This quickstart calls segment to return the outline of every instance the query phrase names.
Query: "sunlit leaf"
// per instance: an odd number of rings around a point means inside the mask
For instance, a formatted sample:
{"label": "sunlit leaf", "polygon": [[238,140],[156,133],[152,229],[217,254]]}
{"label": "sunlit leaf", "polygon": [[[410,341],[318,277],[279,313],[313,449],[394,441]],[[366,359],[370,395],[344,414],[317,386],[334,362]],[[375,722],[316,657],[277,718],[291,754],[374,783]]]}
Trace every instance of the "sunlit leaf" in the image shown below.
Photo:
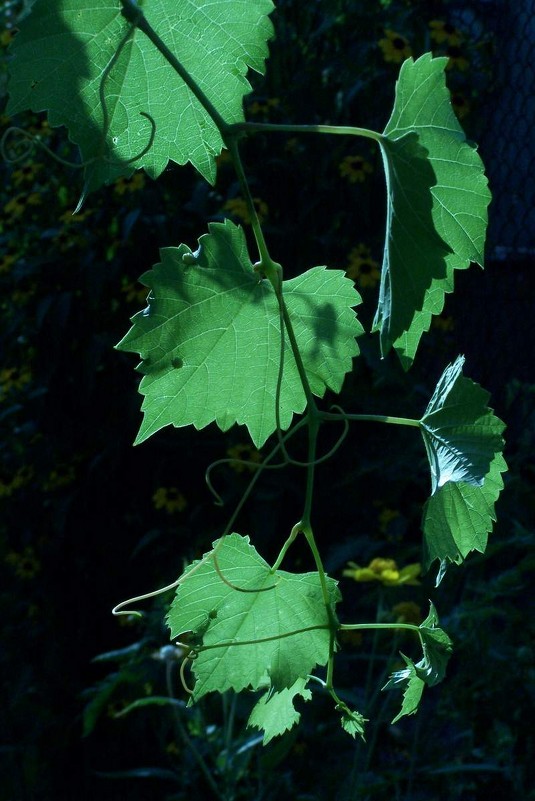
{"label": "sunlit leaf", "polygon": [[424,535],[424,562],[426,570],[435,559],[440,559],[442,577],[447,561],[460,563],[472,549],[483,552],[494,520],[494,504],[503,486],[500,473],[507,469],[502,454],[504,424],[487,405],[489,394],[477,384],[462,375],[464,359],[460,357],[442,375],[420,424],[431,470],[432,495],[425,505],[422,524]]}
{"label": "sunlit leaf", "polygon": [[252,711],[247,724],[250,727],[255,727],[264,731],[263,744],[267,744],[273,737],[281,735],[300,721],[300,713],[294,708],[294,700],[300,695],[306,702],[312,698],[310,690],[306,689],[307,678],[299,678],[291,687],[276,691],[266,692],[259,700]]}
{"label": "sunlit leaf", "polygon": [[[170,160],[182,165],[190,161],[209,182],[215,181],[215,158],[222,149],[222,137],[208,114],[182,80],[142,31],[134,30],[103,84],[102,76],[131,26],[122,15],[120,0],[93,0],[89,5],[76,0],[37,0],[30,15],[22,22],[12,47],[13,59],[10,70],[8,114],[14,114],[24,110],[47,111],[51,126],[66,125],[72,141],[80,147],[83,161],[102,156],[87,169],[89,191],[122,175],[129,176],[136,167],[144,167],[151,177],[158,177]],[[274,9],[271,0],[211,0],[210,4],[195,0],[144,0],[141,8],[148,21],[208,97],[227,123],[243,121],[242,100],[251,89],[246,77],[248,67],[262,74],[268,53],[267,42],[273,31],[268,15]],[[151,124],[141,113],[151,115],[155,125],[155,139],[149,151],[134,163],[124,163],[140,154],[150,139]],[[104,95],[108,119],[108,131],[103,131],[104,117],[100,92]]]}
{"label": "sunlit leaf", "polygon": [[[258,448],[276,428],[276,391],[280,359],[280,332],[278,303],[272,285],[256,273],[248,256],[243,229],[227,221],[209,225],[210,233],[200,237],[198,250],[193,255],[186,245],[161,250],[161,262],[140,279],[151,289],[148,308],[132,317],[133,326],[117,347],[121,350],[138,352],[143,360],[139,368],[144,375],[139,391],[146,396],[143,403],[144,419],[136,442],[141,442],[166,425],[183,426],[191,424],[200,429],[214,421],[224,431],[237,422],[246,425]],[[315,267],[296,278],[283,282],[284,295],[312,392],[321,398],[328,388],[338,392],[358,350],[355,340],[363,331],[351,307],[360,303],[360,297],[342,271]],[[287,341],[280,401],[280,423],[284,430],[290,425],[293,413],[304,411],[306,400],[293,355]]]}
{"label": "sunlit leaf", "polygon": [[[222,541],[216,551],[217,566],[211,551],[202,563],[195,563],[187,569],[168,614],[168,621],[173,639],[191,630],[189,641],[199,653],[191,663],[195,684],[192,698],[196,701],[208,692],[232,689],[237,692],[247,688],[279,692],[294,686],[298,679],[305,679],[315,666],[327,663],[331,636],[318,573],[294,574],[279,570],[274,573],[249,542],[249,538],[232,533]],[[284,707],[288,712],[291,694],[278,699],[273,706],[261,713],[269,717],[272,709]],[[340,596],[335,581],[326,579],[333,609]],[[270,717],[270,729],[276,725]],[[294,692],[301,692],[298,685]]]}

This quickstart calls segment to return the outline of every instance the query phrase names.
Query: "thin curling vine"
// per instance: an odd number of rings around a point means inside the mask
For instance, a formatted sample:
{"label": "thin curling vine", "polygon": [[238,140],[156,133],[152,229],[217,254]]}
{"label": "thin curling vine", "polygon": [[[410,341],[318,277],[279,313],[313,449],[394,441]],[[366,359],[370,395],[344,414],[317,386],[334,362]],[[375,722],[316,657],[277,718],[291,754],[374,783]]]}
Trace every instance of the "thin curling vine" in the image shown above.
{"label": "thin curling vine", "polygon": [[[229,151],[251,221],[258,254],[250,258],[243,229],[230,221],[209,224],[194,250],[185,244],[160,250],[160,261],[140,278],[149,291],[146,305],[116,348],[139,354],[144,417],[135,442],[139,444],[167,425],[204,427],[214,421],[223,432],[236,424],[245,425],[257,448],[275,434],[276,439],[218,540],[170,586],[117,605],[115,611],[176,587],[167,620],[174,642],[188,634],[188,662],[193,676],[192,703],[211,692],[252,689],[261,693],[248,722],[263,731],[264,744],[299,722],[295,699],[311,699],[311,687],[318,684],[329,694],[345,732],[364,737],[365,717],[341,700],[334,681],[339,632],[386,627],[377,623],[339,623],[340,594],[336,581],[326,573],[312,525],[315,469],[341,447],[351,424],[369,422],[419,428],[430,469],[431,492],[422,514],[424,567],[438,563],[438,583],[450,563],[460,564],[472,550],[484,552],[506,466],[502,453],[504,426],[488,406],[488,394],[463,374],[463,357],[446,367],[421,419],[321,409],[326,389],[338,393],[359,352],[358,339],[365,333],[354,311],[362,299],[343,272],[316,265],[291,280],[284,277],[284,266],[272,260],[240,154],[241,140],[256,133],[364,137],[375,142],[381,153],[387,192],[384,254],[379,297],[373,324],[383,356],[393,349],[407,371],[434,316],[442,311],[446,293],[453,291],[454,271],[482,263],[489,193],[478,151],[468,143],[452,109],[444,75],[446,60],[428,54],[403,62],[396,86],[394,108],[384,131],[325,125],[258,124],[244,120],[243,99],[248,92],[247,69],[263,73],[272,31],[272,0],[178,3],[174,0],[95,0],[90,9],[80,0],[37,1],[13,42],[8,112],[48,110],[50,125],[66,125],[70,139],[80,147],[88,192],[141,168],[156,179],[170,162],[191,164],[212,184],[216,175],[216,158],[224,147]],[[306,486],[301,517],[282,541],[277,559],[269,566],[248,538],[233,531],[237,515],[266,470],[290,464],[305,470]],[[423,657],[418,663],[403,655],[405,667],[392,675],[385,687],[404,690],[399,717],[416,712],[424,688],[443,680],[452,645],[432,604],[422,625],[388,624],[388,628],[413,630],[418,635]],[[297,575],[280,569],[288,551],[299,537],[305,539],[317,569]],[[318,454],[318,431],[342,423],[344,430],[328,453]],[[291,456],[291,438],[306,427],[309,453],[302,463]],[[149,146],[143,123],[142,115],[152,123]],[[60,48],[67,54],[62,63],[50,56]]]}

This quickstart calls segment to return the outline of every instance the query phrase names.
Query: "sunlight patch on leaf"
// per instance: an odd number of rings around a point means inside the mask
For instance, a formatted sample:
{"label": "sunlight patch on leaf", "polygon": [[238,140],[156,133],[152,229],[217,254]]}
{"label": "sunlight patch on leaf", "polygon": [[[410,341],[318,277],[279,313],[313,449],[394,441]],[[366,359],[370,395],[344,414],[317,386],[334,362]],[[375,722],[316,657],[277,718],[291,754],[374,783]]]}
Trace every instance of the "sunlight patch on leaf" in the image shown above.
{"label": "sunlight patch on leaf", "polygon": [[[140,279],[151,289],[147,308],[132,318],[133,327],[118,345],[117,349],[140,353],[143,360],[138,369],[144,374],[139,390],[145,397],[143,404],[144,418],[136,443],[141,442],[166,425],[183,426],[192,424],[199,429],[215,421],[223,432],[236,423],[246,425],[256,446],[260,447],[276,427],[276,389],[280,359],[280,332],[278,303],[271,282],[260,279],[249,259],[243,229],[228,221],[209,224],[209,233],[200,237],[198,250],[193,254],[186,245],[161,250],[161,262]],[[358,351],[355,339],[363,331],[352,307],[360,303],[360,297],[342,271],[315,267],[296,278],[283,282],[283,292],[312,392],[321,398],[328,387],[338,393]],[[304,411],[306,400],[291,348],[286,342],[280,405],[281,426],[284,430],[290,425],[293,414]]]}
{"label": "sunlight patch on leaf", "polygon": [[[12,115],[24,110],[47,111],[51,126],[66,125],[71,140],[80,147],[83,162],[98,155],[103,145],[103,112],[99,94],[102,75],[129,28],[129,24],[121,14],[120,3],[97,0],[85,5],[78,0],[37,0],[30,15],[23,20],[11,50],[13,57],[10,68],[8,113]],[[146,36],[136,29],[118,57],[103,88],[109,117],[109,129],[105,135],[104,154],[119,163],[113,164],[101,159],[87,169],[88,191],[142,167],[154,178],[161,174],[171,160],[182,165],[189,161],[210,183],[215,181],[215,159],[224,145],[215,124],[183,81]],[[191,0],[144,0],[143,12],[151,25],[197,83],[228,124],[244,121],[242,101],[251,88],[246,77],[248,68],[263,74],[268,51],[267,42],[274,32],[268,16],[274,8],[271,0],[211,0],[209,4]],[[151,126],[141,112],[153,117],[156,129],[153,145],[136,163],[123,163],[139,154],[149,140]]]}
{"label": "sunlight patch on leaf", "polygon": [[460,564],[471,550],[484,552],[495,515],[494,505],[503,486],[500,473],[507,469],[502,453],[504,424],[488,406],[489,394],[477,384],[461,374],[465,358],[459,357],[442,375],[424,415],[419,422],[427,453],[431,472],[432,494],[424,508],[422,526],[424,534],[424,563],[426,570],[436,558],[441,562],[440,579],[443,575],[448,561]]}
{"label": "sunlight patch on leaf", "polygon": [[[193,632],[193,643],[199,655],[192,661],[192,671],[196,679],[192,699],[196,701],[208,692],[232,689],[237,692],[247,688],[279,692],[294,686],[298,679],[305,679],[317,665],[325,665],[329,656],[330,632],[327,611],[324,606],[319,573],[294,574],[279,570],[274,573],[249,542],[249,538],[232,533],[221,542],[217,551],[218,573],[211,552],[200,566],[187,577],[189,570],[200,563],[194,563],[186,571],[186,577],[181,581],[167,618],[172,640],[189,631]],[[279,699],[261,714],[270,716],[272,710],[283,707],[289,710],[290,697],[304,689],[298,685],[294,693]],[[327,583],[333,610],[340,597],[335,580],[328,578]],[[277,724],[270,718],[270,729]],[[238,591],[235,586],[249,591]]]}
{"label": "sunlight patch on leaf", "polygon": [[255,727],[264,731],[263,744],[265,745],[276,736],[281,735],[299,722],[301,714],[294,708],[294,702],[300,695],[306,702],[312,698],[312,693],[306,688],[307,678],[298,678],[291,687],[276,691],[266,692],[259,700],[253,709],[247,723],[247,727]]}

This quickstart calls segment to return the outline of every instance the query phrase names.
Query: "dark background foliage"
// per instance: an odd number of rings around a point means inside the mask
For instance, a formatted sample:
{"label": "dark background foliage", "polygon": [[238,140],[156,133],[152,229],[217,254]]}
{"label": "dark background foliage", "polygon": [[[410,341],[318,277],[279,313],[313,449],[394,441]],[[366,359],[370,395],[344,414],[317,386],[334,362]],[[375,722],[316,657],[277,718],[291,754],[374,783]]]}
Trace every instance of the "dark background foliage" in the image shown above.
{"label": "dark background foliage", "polygon": [[[394,84],[402,57],[430,50],[450,57],[448,80],[461,121],[481,146],[494,192],[486,270],[471,269],[456,278],[457,289],[423,343],[414,368],[406,376],[393,358],[380,362],[375,337],[368,336],[340,400],[347,410],[420,416],[443,368],[461,352],[466,355],[466,372],[492,393],[492,405],[506,422],[509,471],[488,553],[470,557],[465,568],[451,570],[437,591],[430,576],[418,588],[358,584],[341,576],[348,559],[363,565],[375,557],[393,558],[402,566],[420,559],[420,509],[429,491],[424,452],[410,431],[360,426],[328,465],[319,468],[314,520],[329,572],[342,583],[344,620],[394,620],[401,615],[425,615],[431,595],[456,646],[446,681],[425,696],[420,714],[390,727],[400,700],[378,692],[402,651],[411,652],[411,640],[371,635],[343,643],[336,674],[343,695],[371,718],[366,746],[343,734],[329,702],[318,693],[302,711],[302,725],[263,750],[254,731],[243,729],[251,703],[247,697],[212,699],[194,709],[149,707],[117,717],[129,702],[154,695],[185,697],[178,680],[177,648],[171,647],[163,620],[169,596],[145,603],[146,617],[113,618],[109,610],[122,599],[168,584],[219,535],[251,474],[238,463],[218,468],[213,477],[226,509],[215,508],[203,477],[209,462],[231,455],[257,458],[243,430],[164,430],[138,448],[131,447],[140,419],[134,359],[113,349],[146,296],[137,278],[158,260],[158,248],[184,242],[193,247],[209,221],[229,215],[243,223],[239,189],[230,165],[222,156],[216,187],[207,186],[188,167],[170,167],[156,184],[138,175],[89,197],[79,215],[71,216],[81,189],[81,176],[36,149],[20,162],[2,166],[0,385],[0,523],[2,716],[0,800],[13,801],[130,800],[217,797],[198,764],[202,756],[225,799],[434,799],[532,798],[534,665],[533,624],[527,609],[533,578],[534,475],[533,276],[533,173],[534,1],[520,3],[327,0],[279,0],[267,77],[257,81],[246,105],[248,119],[277,122],[355,124],[383,129],[392,105]],[[302,139],[282,134],[248,141],[244,156],[272,251],[290,276],[318,263],[348,270],[365,298],[361,318],[369,326],[376,294],[384,212],[384,187],[377,153],[366,144],[327,137]],[[270,559],[301,512],[302,474],[294,468],[265,475],[235,528],[250,535],[261,553]],[[65,159],[77,157],[61,129],[50,130],[41,116],[29,114],[1,123],[22,125]],[[1,94],[6,95],[7,46],[26,3],[3,2]],[[308,570],[310,556],[296,547],[288,566]]]}

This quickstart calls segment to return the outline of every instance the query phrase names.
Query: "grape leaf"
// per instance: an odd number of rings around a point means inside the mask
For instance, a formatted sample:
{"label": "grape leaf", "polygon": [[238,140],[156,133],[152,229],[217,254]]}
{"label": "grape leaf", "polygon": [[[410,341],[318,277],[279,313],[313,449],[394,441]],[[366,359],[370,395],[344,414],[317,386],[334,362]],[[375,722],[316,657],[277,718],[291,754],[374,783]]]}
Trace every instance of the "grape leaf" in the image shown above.
{"label": "grape leaf", "polygon": [[456,482],[463,481],[481,487],[495,454],[502,450],[504,424],[487,405],[490,394],[474,382],[461,374],[465,357],[458,357],[454,363],[446,368],[438,383],[424,415],[419,422],[430,465],[433,492],[449,481]]}
{"label": "grape leaf", "polygon": [[387,179],[388,208],[387,233],[379,302],[374,324],[375,331],[379,329],[383,356],[394,345],[405,369],[409,367],[415,355],[421,335],[429,328],[432,314],[441,313],[445,293],[453,290],[453,270],[467,268],[472,260],[483,266],[483,250],[487,219],[487,208],[490,198],[482,163],[475,148],[469,144],[452,108],[444,76],[446,58],[434,58],[428,53],[416,60],[408,59],[403,63],[397,84],[393,113],[384,131],[381,146]]}
{"label": "grape leaf", "polygon": [[500,474],[508,469],[502,454],[498,453],[494,458],[481,486],[465,482],[448,482],[438,489],[427,501],[424,507],[422,525],[424,535],[423,558],[424,565],[427,570],[436,558],[440,561],[440,568],[437,580],[437,585],[444,575],[448,562],[460,564],[472,550],[483,553],[486,549],[489,533],[496,518],[494,508],[495,504],[504,485]]}
{"label": "grape leaf", "polygon": [[295,708],[293,702],[299,695],[307,701],[312,697],[310,690],[306,689],[307,678],[298,678],[291,687],[283,689],[278,692],[268,691],[261,697],[253,709],[247,723],[247,727],[255,727],[264,731],[263,744],[266,745],[273,737],[281,735],[300,721],[300,714]]}
{"label": "grape leaf", "polygon": [[403,687],[404,693],[401,710],[391,722],[395,723],[403,716],[413,714],[417,711],[425,686],[433,686],[444,678],[447,663],[451,654],[452,646],[450,638],[438,625],[438,616],[434,606],[431,602],[429,615],[419,626],[423,652],[423,659],[416,664],[408,657],[402,653],[400,654],[406,665],[403,669],[393,673],[383,690]]}
{"label": "grape leaf", "polygon": [[362,714],[356,711],[346,708],[342,710],[341,724],[343,729],[355,739],[358,734],[364,741],[364,725],[366,721]]}
{"label": "grape leaf", "polygon": [[[298,679],[306,678],[317,664],[324,665],[329,657],[330,631],[318,573],[293,574],[279,570],[272,574],[269,566],[249,543],[249,538],[233,534],[213,544],[217,551],[217,570],[212,552],[189,568],[179,586],[167,618],[173,640],[188,631],[193,632],[190,642],[199,653],[192,663],[192,671],[196,679],[192,699],[197,700],[210,691],[222,692],[231,688],[237,692],[247,688],[280,692],[295,685]],[[288,709],[291,694],[276,701],[273,707],[259,715],[270,718],[269,729],[276,725],[270,717],[271,710],[281,707]],[[328,578],[327,583],[332,609],[340,597],[335,581]],[[298,686],[293,695],[301,691]]]}
{"label": "grape leaf", "polygon": [[[102,87],[106,102],[109,130],[103,131],[104,115],[100,96],[102,76],[130,27],[121,13],[120,0],[94,0],[89,5],[78,0],[37,0],[30,15],[23,21],[12,45],[8,113],[12,115],[23,110],[47,111],[51,126],[66,125],[72,141],[79,146],[84,162],[99,155],[104,140],[106,155],[87,168],[88,191],[123,175],[130,176],[136,167],[144,167],[152,178],[159,176],[170,160],[182,165],[189,161],[209,182],[215,182],[215,158],[222,149],[222,137],[209,115],[145,34],[135,29],[121,51]],[[273,9],[272,0],[211,0],[210,4],[195,0],[144,0],[143,13],[167,46],[174,53],[228,124],[243,121],[242,100],[251,89],[246,77],[248,67],[263,74],[268,40],[274,31],[268,15]],[[155,138],[148,152],[134,163],[124,163],[138,155],[150,141],[151,125],[140,113],[149,114],[155,123]]]}
{"label": "grape leaf", "polygon": [[474,382],[462,375],[463,358],[459,357],[442,375],[420,424],[431,470],[432,495],[424,507],[422,527],[424,534],[424,564],[427,569],[436,558],[441,562],[439,581],[446,568],[446,561],[460,563],[472,549],[483,552],[494,520],[494,504],[503,486],[500,473],[507,469],[502,453],[504,424],[487,405],[489,394]]}
{"label": "grape leaf", "polygon": [[[276,428],[275,403],[280,356],[280,332],[278,303],[271,283],[260,279],[249,259],[243,229],[228,221],[209,224],[209,234],[202,235],[195,255],[185,245],[161,250],[161,262],[140,279],[151,289],[148,308],[132,317],[133,326],[118,345],[118,349],[140,353],[143,360],[138,369],[144,374],[139,391],[146,396],[142,407],[145,415],[136,443],[141,442],[166,425],[182,426],[192,424],[200,429],[214,420],[223,431],[235,423],[245,424],[258,448]],[[312,392],[321,398],[327,387],[338,392],[358,350],[355,340],[363,331],[351,307],[360,303],[360,297],[342,271],[315,267],[296,278],[283,282],[283,292]],[[293,413],[304,411],[306,400],[292,352],[286,342],[280,406],[281,427],[285,429],[290,425]]]}

